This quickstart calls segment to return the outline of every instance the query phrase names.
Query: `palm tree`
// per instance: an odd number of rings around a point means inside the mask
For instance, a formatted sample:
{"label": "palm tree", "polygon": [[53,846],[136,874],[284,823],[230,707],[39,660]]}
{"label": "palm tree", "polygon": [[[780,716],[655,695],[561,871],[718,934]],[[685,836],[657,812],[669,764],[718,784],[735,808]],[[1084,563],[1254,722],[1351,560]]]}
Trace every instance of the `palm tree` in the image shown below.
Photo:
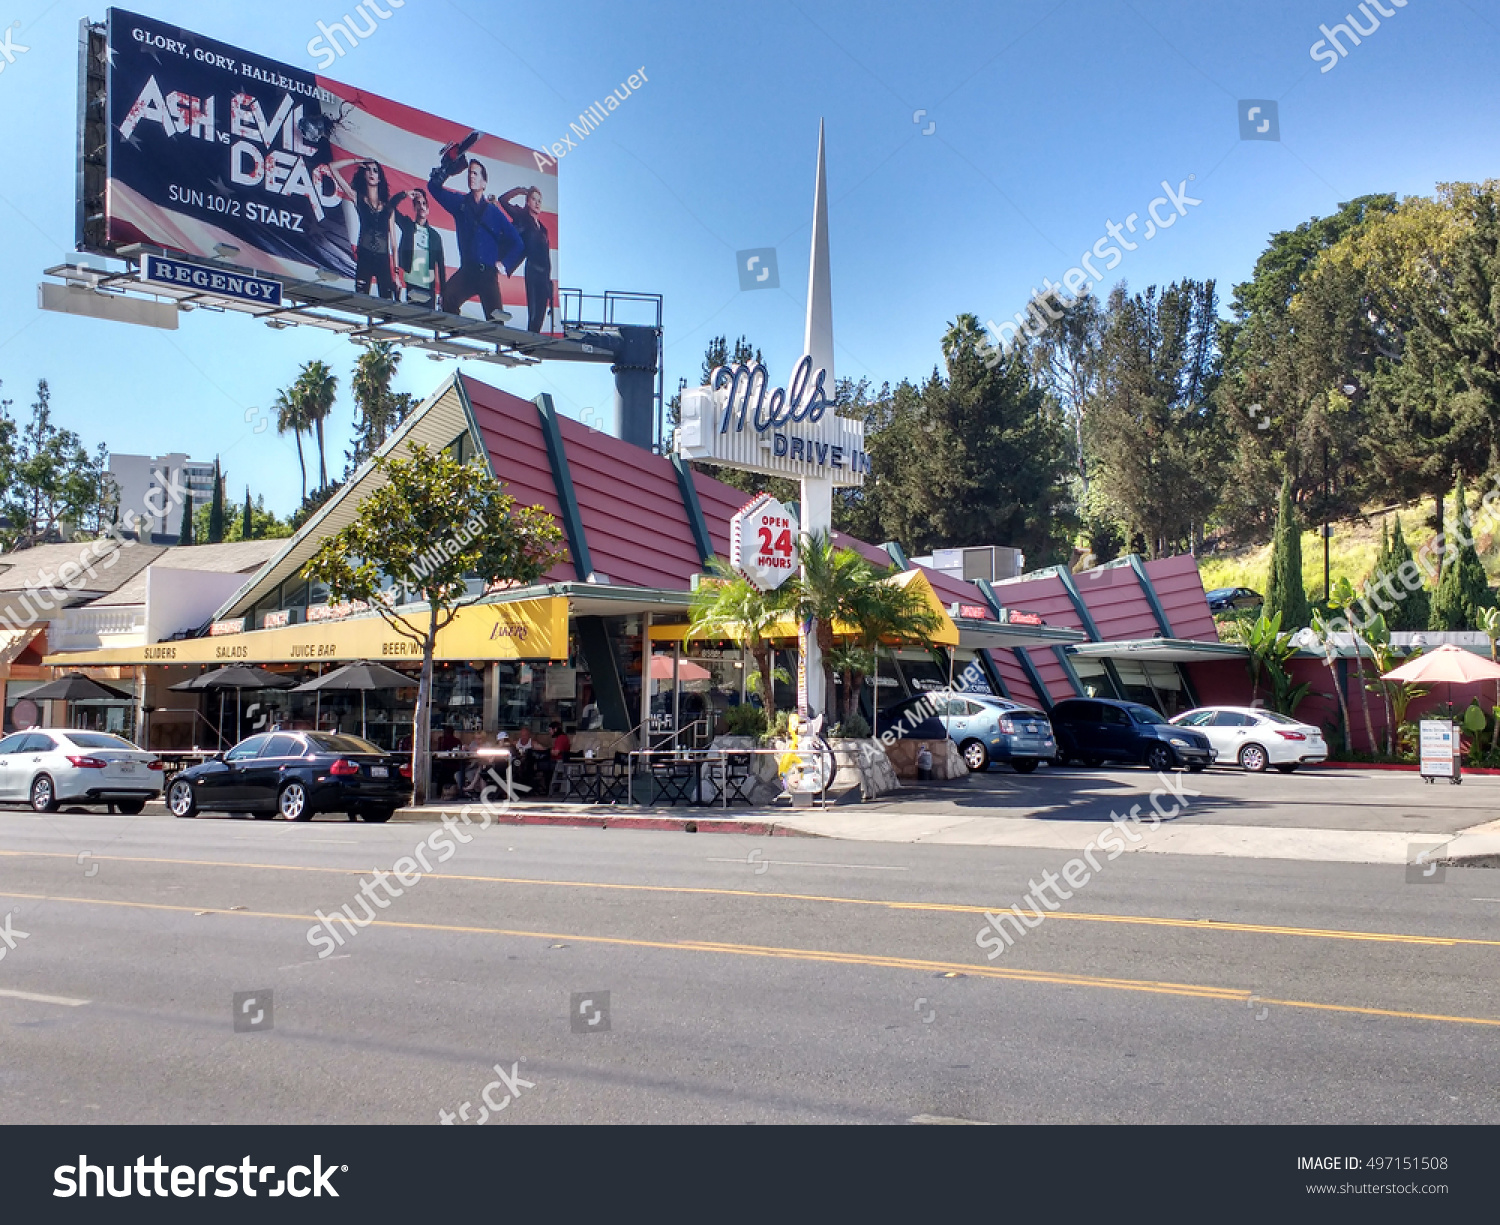
{"label": "palm tree", "polygon": [[835,623],[855,624],[860,600],[879,579],[880,571],[855,550],[836,547],[827,532],[803,536],[801,544],[801,574],[787,585],[793,588],[798,622],[813,621],[815,638],[821,658],[825,684],[825,708],[829,725],[833,723],[833,653],[835,645]]}
{"label": "palm tree", "polygon": [[749,649],[760,679],[760,691],[769,726],[773,719],[775,705],[772,648],[776,631],[793,613],[794,601],[790,583],[775,591],[764,592],[738,574],[720,558],[709,558],[707,572],[693,594],[690,637],[718,637],[736,640]]}
{"label": "palm tree", "polygon": [[379,450],[391,429],[399,423],[399,405],[390,392],[391,381],[398,369],[402,355],[390,341],[379,341],[367,345],[356,363],[351,385],[356,407],[356,464]]}
{"label": "palm tree", "polygon": [[307,495],[306,480],[306,463],[301,441],[302,432],[308,427],[299,388],[295,383],[292,388],[280,391],[273,406],[277,415],[277,426],[278,436],[292,431],[295,440],[301,475],[301,499],[304,503]]}
{"label": "palm tree", "polygon": [[1346,755],[1352,753],[1352,725],[1343,686],[1339,682],[1336,663],[1337,659],[1337,646],[1332,628],[1319,612],[1313,610],[1311,617],[1311,629],[1318,640],[1332,678],[1342,717],[1344,746]]}
{"label": "palm tree", "polygon": [[324,422],[331,413],[336,397],[338,380],[328,365],[320,360],[307,362],[300,370],[295,386],[300,393],[306,423],[314,432],[318,449],[319,463],[320,489],[326,489],[328,485],[324,432]]}
{"label": "palm tree", "polygon": [[[883,642],[929,641],[941,624],[941,619],[919,587],[900,582],[900,572],[892,570],[884,577],[872,582],[856,593],[848,621],[855,628],[854,647],[872,661],[878,678],[878,653]],[[845,719],[858,710],[858,703],[865,677],[856,670],[850,679],[845,701]],[[878,733],[878,704],[879,692],[872,696],[872,734]]]}

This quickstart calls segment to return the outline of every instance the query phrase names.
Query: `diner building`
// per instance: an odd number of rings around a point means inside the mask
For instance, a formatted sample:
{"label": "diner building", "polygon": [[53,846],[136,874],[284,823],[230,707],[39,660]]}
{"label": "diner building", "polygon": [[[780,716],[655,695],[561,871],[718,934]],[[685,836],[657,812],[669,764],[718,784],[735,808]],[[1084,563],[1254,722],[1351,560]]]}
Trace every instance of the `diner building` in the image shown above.
{"label": "diner building", "polygon": [[[521,505],[541,505],[561,523],[567,554],[536,586],[480,593],[437,637],[433,719],[435,736],[546,728],[556,720],[582,745],[619,750],[642,746],[646,736],[699,744],[714,735],[727,708],[746,700],[746,660],[739,646],[687,637],[693,586],[710,556],[727,556],[731,518],[748,495],[668,457],[560,416],[548,395],[528,402],[459,372],[449,379],[408,418],[382,450],[398,456],[419,442],[463,461],[481,456]],[[338,605],[302,572],[323,539],[347,523],[384,477],[368,463],[290,539],[256,542],[243,567],[221,557],[216,574],[188,571],[172,577],[174,599],[148,604],[144,587],[85,601],[51,645],[44,664],[127,679],[136,705],[130,725],[149,749],[221,748],[258,729],[276,725],[359,732],[386,749],[409,748],[419,649],[368,608]],[[900,546],[836,537],[875,561],[913,572],[942,622],[932,645],[891,648],[864,694],[882,706],[968,675],[968,684],[1045,709],[1061,697],[1092,693],[1149,700],[1171,714],[1197,698],[1196,669],[1243,659],[1241,648],[1219,645],[1192,557],[1145,562],[1134,557],[1077,575],[1058,567],[999,582],[970,581],[910,562]],[[375,660],[411,677],[411,687],[363,693],[291,693],[288,687],[354,660]],[[172,687],[233,662],[275,673],[282,689],[187,692]],[[780,664],[796,675],[790,641]],[[419,613],[393,593],[396,612]]]}

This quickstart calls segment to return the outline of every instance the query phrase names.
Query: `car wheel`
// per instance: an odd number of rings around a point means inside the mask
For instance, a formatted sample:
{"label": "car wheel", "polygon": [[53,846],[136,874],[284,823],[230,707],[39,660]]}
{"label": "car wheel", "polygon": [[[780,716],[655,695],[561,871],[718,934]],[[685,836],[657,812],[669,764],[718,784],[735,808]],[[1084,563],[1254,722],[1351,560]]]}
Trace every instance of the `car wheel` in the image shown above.
{"label": "car wheel", "polygon": [[382,807],[375,809],[367,809],[361,814],[364,821],[370,823],[385,823],[390,820],[394,812],[394,808]]}
{"label": "car wheel", "polygon": [[144,810],[145,804],[145,800],[133,800],[129,801],[119,801],[111,807],[117,807],[119,812],[124,815],[138,815]]}
{"label": "car wheel", "polygon": [[1241,749],[1238,756],[1238,761],[1242,768],[1249,772],[1256,773],[1264,772],[1269,764],[1266,750],[1258,744],[1246,744]]}
{"label": "car wheel", "polygon": [[57,811],[58,805],[53,782],[48,775],[41,774],[33,782],[30,792],[30,804],[34,811],[41,813],[49,813]]}
{"label": "car wheel", "polygon": [[1278,772],[1285,775],[1291,774],[1298,768],[1294,762],[1289,764],[1280,764],[1275,767]]}
{"label": "car wheel", "polygon": [[191,783],[185,780],[179,780],[172,783],[167,795],[167,807],[176,818],[190,818],[196,815],[198,808],[194,791]]}
{"label": "car wheel", "polygon": [[1158,772],[1163,772],[1173,769],[1176,763],[1174,755],[1169,747],[1163,744],[1157,744],[1148,750],[1145,759],[1145,764],[1148,769]]}
{"label": "car wheel", "polygon": [[302,783],[294,781],[284,785],[278,796],[277,812],[285,819],[295,821],[309,821],[313,815],[306,787]]}
{"label": "car wheel", "polygon": [[1023,758],[1021,759],[1013,759],[1010,764],[1017,773],[1025,774],[1029,774],[1036,770],[1038,763],[1038,759]]}
{"label": "car wheel", "polygon": [[984,772],[989,766],[989,754],[987,748],[980,742],[976,740],[970,740],[963,743],[960,747],[961,754],[966,765],[971,772]]}

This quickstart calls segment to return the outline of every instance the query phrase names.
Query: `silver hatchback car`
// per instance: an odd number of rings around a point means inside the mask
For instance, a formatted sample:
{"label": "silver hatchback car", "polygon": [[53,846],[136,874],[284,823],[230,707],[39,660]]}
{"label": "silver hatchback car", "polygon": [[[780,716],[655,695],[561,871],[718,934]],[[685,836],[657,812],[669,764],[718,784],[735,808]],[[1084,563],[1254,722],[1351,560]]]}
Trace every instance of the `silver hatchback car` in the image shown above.
{"label": "silver hatchback car", "polygon": [[54,812],[61,803],[105,804],[127,815],[140,814],[148,800],[161,797],[164,778],[163,763],[154,755],[111,733],[64,729],[32,729],[0,739],[0,803],[28,803],[35,812]]}

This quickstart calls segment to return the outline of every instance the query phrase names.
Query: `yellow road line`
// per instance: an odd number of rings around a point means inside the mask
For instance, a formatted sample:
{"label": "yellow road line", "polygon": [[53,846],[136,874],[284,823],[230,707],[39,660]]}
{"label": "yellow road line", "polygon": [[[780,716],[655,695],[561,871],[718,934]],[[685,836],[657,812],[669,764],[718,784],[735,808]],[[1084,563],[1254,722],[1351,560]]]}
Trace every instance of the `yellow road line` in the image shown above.
{"label": "yellow road line", "polygon": [[[1067,973],[1027,970],[835,951],[703,941],[662,941],[459,925],[375,920],[366,925],[409,930],[497,936],[673,951],[773,958],[820,963],[931,972],[952,972],[971,977],[1064,986],[1087,987],[1241,1003],[1252,1000],[1248,989],[1148,980],[1119,979]],[[1348,1014],[1500,1028],[1500,1019],[1435,1014],[1255,996],[1256,1002]],[[6,892],[0,892],[0,897],[196,914],[202,913],[192,906]],[[265,918],[322,924],[315,915],[249,911],[212,911],[214,915],[235,918]]]}
{"label": "yellow road line", "polygon": [[[423,879],[547,887],[750,898],[878,907],[900,910],[972,914],[1005,913],[999,906],[904,901],[721,888],[632,884],[424,872]],[[1212,932],[1225,932],[1444,947],[1465,946],[1500,947],[1500,940],[1398,933],[1357,931],[1156,916],[1102,914],[1060,911],[1043,911],[1050,920],[1170,927]],[[376,871],[370,867],[362,869],[155,857],[105,856],[90,854],[90,861],[200,866],[360,876]],[[0,850],[0,857],[18,857],[76,859],[75,854]]]}

